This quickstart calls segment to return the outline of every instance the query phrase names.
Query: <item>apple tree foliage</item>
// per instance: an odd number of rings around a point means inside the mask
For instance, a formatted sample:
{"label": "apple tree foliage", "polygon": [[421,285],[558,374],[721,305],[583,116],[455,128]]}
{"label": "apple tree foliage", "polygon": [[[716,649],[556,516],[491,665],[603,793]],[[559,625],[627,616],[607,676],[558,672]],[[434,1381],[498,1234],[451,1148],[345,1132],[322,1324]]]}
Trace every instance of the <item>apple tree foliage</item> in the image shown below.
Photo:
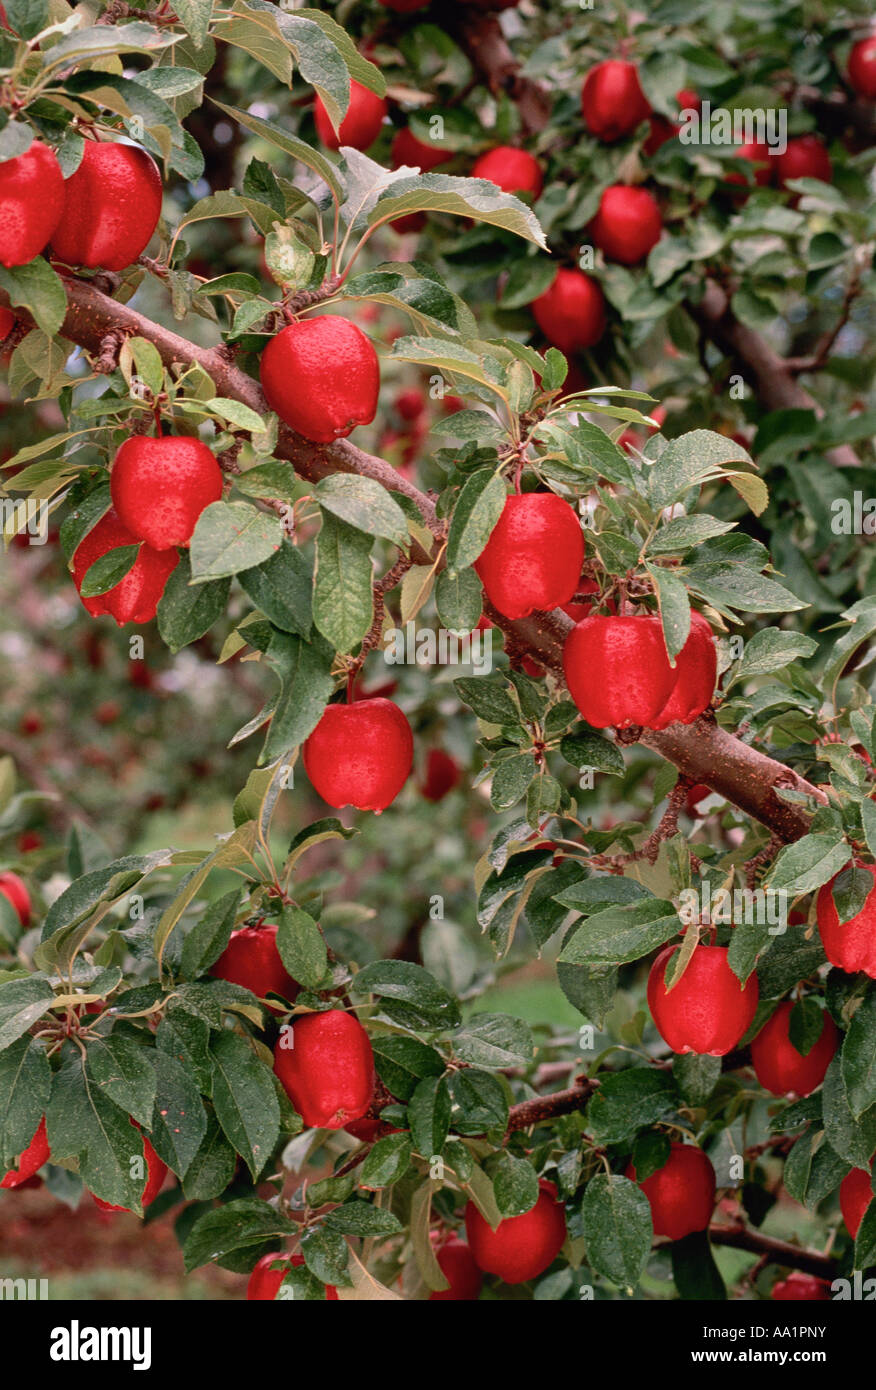
{"label": "apple tree foliage", "polygon": [[[629,31],[624,7],[523,3],[502,13],[446,2],[403,16],[376,2],[298,9],[258,0],[69,7],[63,0],[5,0],[1,158],[14,158],[37,133],[71,173],[81,156],[83,125],[135,139],[159,162],[168,196],[152,254],[117,275],[59,273],[45,257],[0,272],[4,303],[24,311],[4,368],[12,410],[4,498],[46,501],[57,526],[58,590],[76,545],[109,507],[109,464],[119,444],[157,410],[178,432],[199,432],[229,464],[225,497],[206,511],[168,584],[156,618],[168,668],[194,650],[260,677],[264,697],[231,740],[247,764],[225,779],[225,832],[195,848],[106,848],[79,825],[47,848],[37,875],[14,846],[32,797],[3,763],[2,857],[28,879],[40,916],[26,931],[0,898],[0,1166],[9,1167],[47,1113],[51,1186],[139,1209],[128,1117],[145,1129],[173,1176],[149,1215],[173,1211],[187,1269],[211,1260],[245,1274],[266,1251],[299,1246],[305,1263],[288,1275],[294,1297],[424,1297],[442,1285],[428,1233],[473,1201],[491,1223],[529,1211],[544,1175],[566,1203],[568,1242],[530,1291],[538,1299],[736,1296],[753,1261],[731,1263],[717,1226],[742,1225],[769,1261],[756,1277],[760,1295],[792,1260],[772,1252],[769,1232],[804,1232],[838,1276],[876,1264],[876,1204],[853,1242],[838,1219],[838,1185],[876,1150],[876,984],[828,966],[814,921],[816,891],[844,870],[844,916],[860,909],[854,864],[876,856],[872,681],[876,556],[865,500],[876,495],[872,437],[876,109],[849,90],[843,64],[866,9],[759,0],[742,7],[655,2]],[[521,461],[524,475],[583,505],[589,577],[656,606],[672,657],[686,640],[691,600],[721,638],[715,713],[671,737],[614,738],[583,723],[564,689],[558,655],[568,624],[496,621],[491,674],[382,662],[380,627],[472,631],[484,607],[476,561]],[[267,915],[280,923],[279,952],[301,989],[295,1010],[345,1001],[369,1030],[377,1066],[376,1138],[305,1129],[271,1071],[271,1049],[290,1014],[209,973],[234,928]],[[650,960],[681,932],[681,896],[761,886],[786,893],[796,921],[780,934],[763,920],[716,923],[739,981],[758,975],[761,1005],[741,1050],[726,1058],[671,1055],[652,1025],[643,994]],[[315,808],[298,753],[333,693],[351,678],[373,688],[391,678],[421,746],[447,745],[463,767],[463,787],[424,811],[411,785],[383,817]],[[672,119],[682,87],[729,111],[786,110],[791,136],[816,131],[829,147],[834,179],[739,190],[725,175],[746,169],[730,145],[674,139],[646,155],[647,124],[619,142],[601,144],[583,127],[578,96],[585,73],[623,44],[654,111]],[[282,323],[282,305],[325,304],[370,329],[380,344],[383,390],[376,425],[332,446],[313,446],[280,425],[258,396],[258,355]],[[605,186],[644,181],[660,200],[664,233],[642,265],[587,261],[610,307],[603,340],[571,362],[539,337],[529,307],[562,264],[577,264]],[[668,1136],[694,1138],[712,1158],[723,1197],[712,1228],[678,1250],[652,1238],[649,1207],[625,1173],[631,1155],[643,1177],[664,1161]],[[822,1088],[803,1101],[776,1100],[755,1083],[744,1046],[783,998],[798,999],[797,1042],[826,1008],[843,1036]],[[314,90],[337,125],[353,79],[389,100],[389,120],[374,147],[326,152],[313,131]],[[484,149],[525,143],[546,174],[535,205],[466,175]],[[428,394],[432,428],[411,475],[391,434],[393,392],[414,382]],[[563,993],[564,1021],[518,1018],[496,984],[534,967]],[[406,124],[425,143],[440,131],[448,172],[391,168],[391,136]],[[693,783],[712,792],[699,818],[683,809]],[[419,213],[420,231],[398,233],[392,221]],[[454,833],[465,870],[441,846]]]}

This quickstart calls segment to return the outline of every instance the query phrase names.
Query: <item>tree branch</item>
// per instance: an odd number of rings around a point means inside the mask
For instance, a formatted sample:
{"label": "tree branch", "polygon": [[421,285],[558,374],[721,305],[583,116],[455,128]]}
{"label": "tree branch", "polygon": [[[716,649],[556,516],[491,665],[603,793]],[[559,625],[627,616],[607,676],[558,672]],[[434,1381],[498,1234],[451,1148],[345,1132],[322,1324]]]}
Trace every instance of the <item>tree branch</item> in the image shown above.
{"label": "tree branch", "polygon": [[[824,795],[785,766],[762,754],[703,716],[690,726],[676,725],[660,732],[642,731],[640,741],[676,765],[684,775],[713,788],[788,842],[807,833],[810,817],[804,808],[781,801],[773,789],[787,786],[824,802]],[[153,343],[166,366],[184,370],[197,362],[211,377],[219,395],[242,402],[262,416],[269,412],[259,384],[234,364],[223,347],[203,348],[102,293],[89,282],[64,276],[69,306],[61,331],[64,337],[98,357],[104,349],[107,337],[111,332],[144,337]],[[290,462],[300,476],[314,482],[337,471],[371,477],[390,490],[401,492],[413,500],[438,544],[443,533],[432,499],[403,478],[389,463],[358,448],[345,438],[330,444],[314,444],[281,424],[276,455]],[[488,606],[488,613],[498,627],[528,649],[535,658],[562,678],[562,649],[573,623],[559,610],[512,622]],[[414,563],[432,564],[435,557],[417,545],[411,548]],[[28,321],[27,311],[16,305],[15,316]],[[0,290],[0,304],[9,304],[8,294]]]}
{"label": "tree branch", "polygon": [[506,41],[499,19],[495,14],[474,11],[454,3],[441,19],[442,25],[456,38],[478,76],[495,96],[504,91],[517,105],[524,133],[531,136],[547,126],[554,100],[547,88],[521,73],[520,64]]}
{"label": "tree branch", "polygon": [[[754,375],[758,398],[769,410],[796,409],[811,409],[819,420],[825,413],[815,400],[796,380],[793,365],[779,355],[762,336],[734,318],[727,294],[715,281],[707,281],[702,299],[697,303],[687,303],[688,310],[714,344],[727,356]],[[860,467],[860,459],[849,445],[840,445],[826,451],[826,456],[838,467]]]}
{"label": "tree branch", "polygon": [[804,1271],[819,1277],[830,1279],[836,1276],[835,1262],[828,1256],[815,1251],[805,1249],[741,1225],[730,1226],[714,1223],[709,1226],[709,1237],[713,1244],[731,1247],[755,1254],[768,1256],[774,1262]]}
{"label": "tree branch", "polygon": [[590,1097],[599,1087],[599,1083],[582,1074],[576,1077],[571,1087],[545,1096],[541,1096],[516,1104],[510,1108],[506,1136],[556,1117],[583,1109]]}

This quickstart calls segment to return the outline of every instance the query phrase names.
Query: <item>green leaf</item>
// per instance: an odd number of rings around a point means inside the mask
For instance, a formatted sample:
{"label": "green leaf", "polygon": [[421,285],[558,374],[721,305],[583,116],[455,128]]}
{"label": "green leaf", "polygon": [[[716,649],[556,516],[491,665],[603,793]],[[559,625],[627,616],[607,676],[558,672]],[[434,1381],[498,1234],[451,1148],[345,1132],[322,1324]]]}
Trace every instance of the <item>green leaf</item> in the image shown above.
{"label": "green leaf", "polygon": [[208,1112],[207,1130],[199,1148],[189,1167],[182,1185],[184,1197],[189,1201],[201,1202],[222,1196],[233,1180],[237,1162],[237,1154],[223,1133],[214,1115]]}
{"label": "green leaf", "polygon": [[412,1141],[407,1133],[387,1135],[376,1142],[366,1157],[362,1166],[359,1181],[362,1187],[369,1190],[375,1190],[391,1186],[402,1178],[409,1169],[412,1150]]}
{"label": "green leaf", "polygon": [[243,1157],[254,1180],[261,1173],[271,1156],[279,1136],[280,1124],[279,1106],[271,1073],[244,1039],[230,1032],[222,1032],[212,1040],[213,1076],[212,1097],[218,1121],[234,1150]]}
{"label": "green leaf", "polygon": [[746,643],[741,657],[729,684],[747,680],[754,676],[765,674],[781,669],[797,659],[809,657],[817,650],[817,641],[801,633],[788,632],[774,627],[767,627],[754,634]]}
{"label": "green leaf", "polygon": [[184,551],[178,564],[169,577],[157,609],[157,617],[159,632],[163,640],[174,654],[205,634],[225,610],[230,590],[230,577],[191,585],[191,566],[188,551]]}
{"label": "green leaf", "polygon": [[712,562],[690,566],[686,574],[686,581],[690,589],[710,603],[736,610],[756,613],[789,612],[809,607],[808,603],[799,599],[786,588],[754,570],[740,564],[732,565],[721,562]]}
{"label": "green leaf", "polygon": [[539,1195],[538,1177],[531,1163],[506,1152],[500,1155],[492,1173],[496,1203],[503,1218],[514,1217],[524,1214],[535,1206]]}
{"label": "green leaf", "polygon": [[49,1100],[52,1076],[45,1050],[39,1042],[27,1036],[22,1036],[0,1054],[0,1166],[4,1171],[12,1167],[13,1162],[30,1143],[45,1112]]}
{"label": "green leaf", "polygon": [[415,1150],[429,1162],[440,1153],[449,1132],[451,1113],[451,1100],[445,1076],[426,1077],[419,1082],[408,1103],[407,1116]]}
{"label": "green leaf", "polygon": [[564,944],[558,960],[569,964],[610,965],[637,960],[668,941],[682,929],[677,911],[671,902],[657,899],[606,908],[590,917],[573,931]]}
{"label": "green leaf", "polygon": [[324,514],[322,527],[317,540],[317,559],[313,601],[313,618],[318,629],[339,652],[349,653],[369,631],[373,618],[373,574],[371,558],[372,538],[330,514]]}
{"label": "green leaf", "polygon": [[455,1132],[466,1136],[482,1134],[490,1132],[497,1136],[503,1133],[507,1126],[509,1107],[505,1088],[499,1079],[488,1072],[471,1067],[450,1073],[447,1081],[452,1103],[452,1122]]}
{"label": "green leaf", "polygon": [[670,1074],[639,1065],[603,1079],[599,1089],[590,1099],[587,1109],[588,1124],[598,1142],[607,1144],[626,1143],[640,1130],[647,1128],[676,1110],[678,1100],[674,1080]]}
{"label": "green leaf", "polygon": [[108,551],[97,559],[89,568],[84,576],[80,592],[82,597],[92,597],[103,594],[114,588],[133,567],[137,560],[141,543],[137,543]]}
{"label": "green leaf", "polygon": [[326,972],[327,966],[326,944],[318,925],[307,913],[296,907],[286,905],[281,911],[276,940],[277,948],[288,973],[306,989],[317,989]]}
{"label": "green leaf", "polygon": [[690,606],[686,586],[679,577],[664,567],[645,565],[654,582],[666,650],[672,662],[684,646],[690,631]]}
{"label": "green leaf", "polygon": [[580,769],[589,768],[615,776],[623,776],[625,772],[624,760],[621,752],[615,744],[597,734],[588,732],[584,733],[574,732],[563,737],[560,743],[560,753],[567,762]]}
{"label": "green leaf", "polygon": [[515,196],[497,191],[496,185],[489,180],[464,178],[434,173],[430,173],[398,181],[379,197],[369,216],[369,225],[417,211],[437,211],[471,218],[476,221],[503,228],[547,250],[543,232],[533,213]]}
{"label": "green leaf", "polygon": [[184,1178],[204,1138],[207,1126],[206,1115],[197,1083],[182,1064],[166,1053],[155,1050],[156,1092],[152,1132],[152,1141],[159,1155],[179,1177]]}
{"label": "green leaf", "polygon": [[492,724],[515,726],[520,722],[520,711],[509,693],[504,676],[498,672],[493,675],[458,679],[454,681],[454,686],[461,700],[470,707],[478,718]]}
{"label": "green leaf", "polygon": [[386,538],[399,546],[405,545],[408,539],[408,525],[404,512],[388,491],[374,479],[358,475],[336,473],[325,478],[315,488],[314,495],[321,507],[352,527],[369,535]]}
{"label": "green leaf", "polygon": [[213,397],[203,403],[204,409],[218,416],[238,429],[257,434],[265,432],[267,428],[267,421],[253,410],[240,402],[229,398],[221,397]]}
{"label": "green leaf", "polygon": [[153,1110],[156,1093],[156,1075],[152,1060],[153,1054],[132,1038],[116,1030],[110,1036],[92,1039],[87,1046],[85,1069],[88,1080],[126,1113],[147,1129],[151,1128]]}
{"label": "green leaf", "polygon": [[648,546],[648,555],[679,555],[711,538],[726,533],[734,528],[735,522],[723,522],[713,516],[703,515],[677,517],[663,524],[652,539]]}
{"label": "green leaf", "polygon": [[271,763],[284,757],[307,737],[317,725],[332,691],[331,658],[322,645],[309,644],[288,633],[274,632],[265,655],[266,662],[279,676],[281,687],[260,759],[261,763]]}
{"label": "green leaf", "polygon": [[672,1071],[681,1096],[690,1106],[697,1107],[704,1106],[712,1094],[721,1076],[722,1065],[720,1057],[690,1053],[676,1055],[673,1060]]}
{"label": "green leaf", "polygon": [[846,924],[861,913],[873,888],[873,875],[858,865],[850,864],[840,872],[832,886],[831,894],[840,924]]}
{"label": "green leaf", "polygon": [[190,542],[191,573],[193,582],[223,578],[257,566],[275,554],[280,548],[283,538],[282,521],[275,515],[268,515],[247,503],[217,501],[209,505],[200,515]]}
{"label": "green leaf", "polygon": [[450,524],[447,547],[447,568],[453,573],[471,566],[481,554],[504,508],[507,494],[505,484],[501,476],[491,469],[480,469],[467,479],[456,502]]}
{"label": "green leaf", "polygon": [[44,979],[30,977],[8,981],[0,985],[0,1051],[7,1048],[28,1031],[33,1023],[45,1014],[54,997],[51,987]]}
{"label": "green leaf", "polygon": [[239,583],[252,601],[275,627],[306,639],[310,639],[312,628],[312,597],[313,575],[311,561],[285,538],[279,549],[269,558],[255,568],[242,571],[238,576]]}
{"label": "green leaf", "polygon": [[581,1216],[589,1263],[595,1271],[623,1288],[634,1288],[643,1272],[650,1252],[652,1237],[652,1222],[649,1200],[636,1184],[619,1175],[598,1173],[588,1183],[581,1206]]}
{"label": "green leaf", "polygon": [[494,810],[501,811],[510,808],[524,796],[537,771],[532,752],[522,754],[505,759],[496,766],[491,785],[490,800]]}
{"label": "green leaf", "polygon": [[506,1014],[483,1013],[474,1015],[452,1038],[454,1053],[458,1059],[471,1065],[499,1070],[531,1062],[536,1051],[529,1026],[522,1020]]}
{"label": "green leaf", "polygon": [[439,619],[442,625],[452,632],[457,633],[469,632],[476,628],[482,612],[483,598],[481,582],[475,570],[471,568],[465,568],[451,573],[445,568],[438,576],[435,591],[435,601]]}
{"label": "green leaf", "polygon": [[183,1254],[187,1273],[214,1260],[221,1263],[225,1257],[236,1251],[285,1239],[295,1233],[296,1226],[269,1203],[255,1198],[230,1201],[219,1208],[208,1211],[195,1222],[183,1244]]}
{"label": "green leaf", "polygon": [[372,1040],[377,1073],[388,1090],[402,1102],[407,1102],[422,1079],[443,1074],[445,1067],[444,1060],[436,1050],[415,1038],[398,1035],[376,1035]]}
{"label": "green leaf", "polygon": [[226,105],[211,98],[219,109],[250,131],[291,156],[319,175],[339,200],[342,196],[342,188],[338,178],[336,168],[328,158],[315,148],[279,126],[235,107]]}
{"label": "green leaf", "polygon": [[870,992],[862,1001],[854,1013],[842,1047],[842,1073],[850,1108],[856,1120],[876,1104],[876,993]]}
{"label": "green leaf", "polygon": [[418,1025],[441,1027],[455,1027],[459,1021],[459,1010],[456,1000],[421,966],[406,961],[384,960],[365,966],[354,978],[350,986],[351,992],[358,994],[374,994],[384,1002],[384,1007],[403,1005],[403,1016],[416,1016]]}
{"label": "green leaf", "polygon": [[27,264],[10,268],[0,267],[0,288],[6,291],[12,306],[22,306],[31,314],[38,328],[50,338],[61,330],[67,311],[67,296],[62,280],[42,256],[37,256]]}
{"label": "green leaf", "polygon": [[129,1116],[108,1098],[103,1088],[91,1082],[81,1056],[77,1053],[65,1058],[61,1068],[53,1077],[51,1095],[46,1114],[48,1143],[54,1160],[78,1158],[80,1177],[89,1191],[102,1200],[141,1214],[141,1200],[145,1181],[142,1135],[132,1126]]}
{"label": "green leaf", "polygon": [[671,1251],[673,1278],[679,1296],[686,1300],[709,1301],[724,1301],[727,1297],[727,1291],[721,1274],[713,1256],[707,1233],[703,1231],[698,1231],[672,1243]]}
{"label": "green leaf", "polygon": [[766,875],[764,886],[775,892],[784,890],[796,897],[813,891],[827,882],[845,866],[852,856],[850,846],[838,832],[820,832],[807,835],[782,849]]}
{"label": "green leaf", "polygon": [[373,1205],[365,1200],[355,1198],[328,1213],[324,1220],[324,1228],[340,1233],[365,1238],[382,1237],[395,1234],[402,1229],[401,1222],[392,1212]]}
{"label": "green leaf", "polygon": [[235,920],[241,893],[240,888],[234,888],[221,897],[210,903],[200,920],[190,929],[183,944],[181,955],[181,969],[184,976],[193,979],[207,971],[223,952],[228,943]]}

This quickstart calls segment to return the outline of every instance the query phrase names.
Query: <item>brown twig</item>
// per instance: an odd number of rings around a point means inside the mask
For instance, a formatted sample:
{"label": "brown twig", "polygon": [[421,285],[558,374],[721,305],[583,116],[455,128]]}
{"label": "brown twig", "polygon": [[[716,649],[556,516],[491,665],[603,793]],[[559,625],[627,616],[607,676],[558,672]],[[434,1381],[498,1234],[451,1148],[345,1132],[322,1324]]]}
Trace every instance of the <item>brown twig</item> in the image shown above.
{"label": "brown twig", "polygon": [[732,1226],[713,1223],[709,1227],[709,1236],[713,1244],[726,1246],[760,1255],[767,1255],[770,1260],[827,1279],[833,1278],[836,1271],[835,1263],[829,1256],[799,1247],[777,1238],[769,1236],[740,1224]]}

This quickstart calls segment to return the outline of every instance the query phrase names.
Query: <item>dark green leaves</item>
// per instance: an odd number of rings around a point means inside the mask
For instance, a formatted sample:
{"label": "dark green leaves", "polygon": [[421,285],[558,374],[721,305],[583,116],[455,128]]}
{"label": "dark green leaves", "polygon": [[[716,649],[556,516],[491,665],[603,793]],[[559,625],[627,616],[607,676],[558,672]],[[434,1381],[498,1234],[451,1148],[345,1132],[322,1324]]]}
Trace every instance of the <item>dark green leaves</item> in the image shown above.
{"label": "dark green leaves", "polygon": [[369,993],[379,997],[384,1012],[411,1027],[454,1027],[459,1021],[459,1010],[455,999],[422,967],[408,962],[387,960],[379,961],[367,966],[358,973],[351,984],[351,991],[357,994]]}
{"label": "dark green leaves", "polygon": [[276,940],[279,953],[289,974],[305,988],[316,989],[325,975],[327,965],[326,945],[317,923],[305,912],[293,906],[285,906],[281,912]]}
{"label": "dark green leaves", "polygon": [[643,1272],[650,1250],[652,1238],[651,1212],[648,1199],[635,1183],[621,1176],[599,1173],[588,1183],[581,1206],[581,1214],[589,1262],[593,1269],[619,1286],[633,1289]]}
{"label": "dark green leaves", "polygon": [[318,629],[339,652],[349,652],[368,633],[373,616],[371,546],[373,538],[329,513],[324,514],[322,528],[317,541],[317,563],[313,602],[313,617]]}
{"label": "dark green leaves", "polygon": [[244,1158],[254,1179],[259,1175],[270,1157],[279,1135],[279,1106],[271,1073],[245,1040],[230,1032],[222,1032],[212,1042],[213,1078],[212,1095],[218,1121],[234,1150]]}

